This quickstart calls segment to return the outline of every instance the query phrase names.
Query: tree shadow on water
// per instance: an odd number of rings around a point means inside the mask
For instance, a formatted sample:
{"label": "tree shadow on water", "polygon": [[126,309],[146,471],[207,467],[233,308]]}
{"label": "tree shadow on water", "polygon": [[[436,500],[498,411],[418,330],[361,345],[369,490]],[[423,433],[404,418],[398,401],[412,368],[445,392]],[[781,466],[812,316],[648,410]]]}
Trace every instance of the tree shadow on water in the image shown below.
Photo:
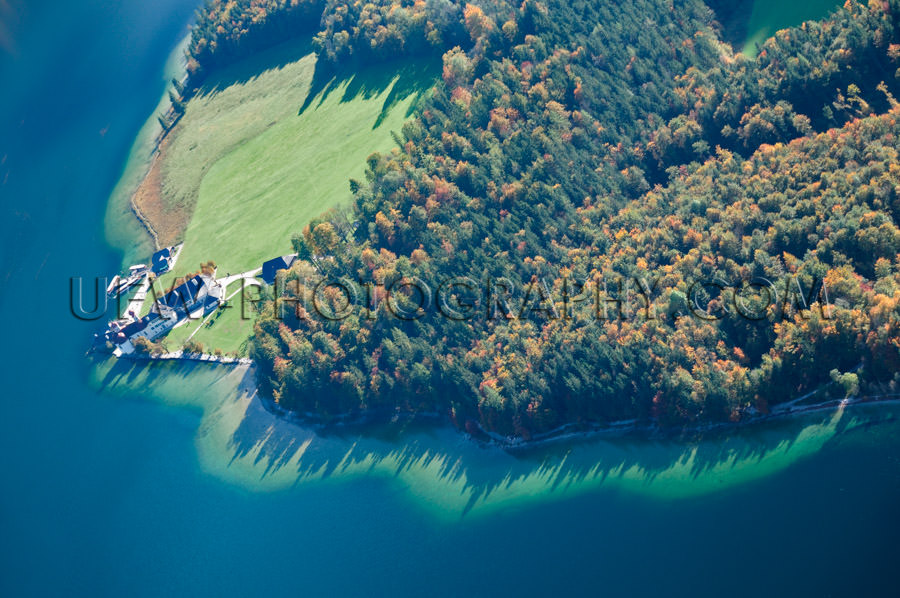
{"label": "tree shadow on water", "polygon": [[[437,419],[390,419],[354,425],[309,426],[272,413],[272,405],[257,393],[252,369],[237,370],[203,363],[118,361],[110,363],[97,359],[100,390],[129,395],[166,394],[173,390],[214,406],[204,426],[228,425],[225,453],[229,467],[242,460],[261,481],[279,473],[290,485],[343,476],[373,475],[398,478],[403,485],[422,485],[427,495],[444,496],[442,510],[461,517],[492,503],[503,504],[510,498],[540,495],[564,496],[581,488],[626,487],[668,499],[709,493],[784,467],[814,453],[852,429],[868,431],[876,426],[892,435],[900,424],[897,410],[885,406],[824,411],[732,428],[661,436],[638,432],[613,436],[572,437],[545,444],[510,449],[480,445]],[[239,404],[241,415],[238,424],[227,424],[229,412]],[[759,474],[751,471],[759,463]]]}
{"label": "tree shadow on water", "polygon": [[[105,365],[109,367],[97,380],[96,388],[98,392],[111,392],[130,395],[137,394],[153,394],[159,392],[167,395],[166,389],[181,387],[193,391],[200,391],[204,385],[198,385],[197,371],[205,373],[206,386],[211,387],[228,375],[234,366],[176,359],[157,360],[120,358],[92,356],[91,361],[96,370],[102,370]],[[241,385],[246,385],[248,381],[243,381]]]}
{"label": "tree shadow on water", "polygon": [[[643,433],[614,437],[575,438],[547,445],[530,446],[517,450],[480,446],[449,427],[433,421],[382,422],[366,427],[309,428],[266,413],[261,405],[249,408],[230,438],[229,447],[232,462],[253,454],[253,463],[260,468],[260,479],[281,471],[297,484],[306,479],[321,479],[346,474],[377,473],[425,484],[438,483],[440,492],[455,495],[453,511],[461,517],[493,499],[534,493],[562,494],[585,483],[600,488],[610,479],[627,478],[629,487],[651,487],[661,474],[666,474],[659,491],[665,493],[675,475],[683,487],[672,496],[689,495],[695,483],[699,492],[709,492],[716,485],[742,480],[741,471],[768,457],[788,463],[795,457],[786,456],[801,439],[807,438],[811,426],[821,426],[822,444],[839,435],[853,417],[827,412],[686,436],[648,437]],[[800,455],[817,450],[816,442],[801,450]],[[872,420],[884,423],[895,419],[886,415]]]}

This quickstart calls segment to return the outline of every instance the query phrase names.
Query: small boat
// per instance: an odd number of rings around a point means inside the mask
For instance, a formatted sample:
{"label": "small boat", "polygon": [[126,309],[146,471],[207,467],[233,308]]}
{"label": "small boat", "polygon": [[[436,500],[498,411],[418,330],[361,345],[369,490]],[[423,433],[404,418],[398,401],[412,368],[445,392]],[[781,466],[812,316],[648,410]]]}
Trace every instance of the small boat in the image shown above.
{"label": "small boat", "polygon": [[107,294],[114,297],[114,296],[118,295],[118,288],[122,279],[119,275],[115,275],[106,290]]}
{"label": "small boat", "polygon": [[123,278],[120,276],[115,276],[107,289],[107,293],[111,298],[115,298],[121,295],[140,282],[145,277],[145,272],[141,271],[133,274],[127,278]]}
{"label": "small boat", "polygon": [[120,282],[118,289],[117,294],[121,294],[139,283],[143,278],[143,273],[137,273],[139,274],[134,274],[125,279]]}

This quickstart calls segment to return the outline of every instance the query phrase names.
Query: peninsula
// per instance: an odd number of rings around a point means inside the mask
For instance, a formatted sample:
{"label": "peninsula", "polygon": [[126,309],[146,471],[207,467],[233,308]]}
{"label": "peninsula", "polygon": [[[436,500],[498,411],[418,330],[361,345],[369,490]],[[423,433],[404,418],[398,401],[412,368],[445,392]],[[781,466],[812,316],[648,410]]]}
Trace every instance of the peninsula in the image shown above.
{"label": "peninsula", "polygon": [[206,3],[192,33],[185,78],[173,81],[171,109],[160,117],[160,153],[133,201],[161,244],[185,243],[180,263],[192,268],[213,259],[219,271],[246,272],[279,255],[290,256],[253,300],[255,317],[234,322],[226,339],[212,326],[189,337],[199,342],[204,332],[257,364],[260,390],[285,411],[327,419],[373,411],[445,413],[458,427],[527,439],[561,428],[630,420],[668,426],[744,421],[818,389],[835,399],[896,393],[900,378],[900,172],[897,140],[900,135],[900,0],[817,4],[817,11],[762,40],[759,12],[739,14],[731,2],[688,0],[566,1],[448,0],[363,2],[249,0]]}

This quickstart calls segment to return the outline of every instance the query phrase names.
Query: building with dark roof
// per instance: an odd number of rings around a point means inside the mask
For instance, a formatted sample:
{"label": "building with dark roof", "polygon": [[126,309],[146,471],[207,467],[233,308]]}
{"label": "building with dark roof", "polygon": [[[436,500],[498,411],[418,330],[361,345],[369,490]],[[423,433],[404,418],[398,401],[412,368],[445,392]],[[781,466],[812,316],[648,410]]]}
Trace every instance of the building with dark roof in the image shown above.
{"label": "building with dark roof", "polygon": [[181,285],[168,292],[152,309],[159,313],[161,305],[176,311],[187,313],[195,310],[205,299],[209,293],[209,289],[211,282],[211,278],[203,275],[192,277]]}
{"label": "building with dark roof", "polygon": [[164,248],[154,253],[151,259],[151,268],[154,273],[158,275],[167,272],[171,266],[172,253],[170,248]]}
{"label": "building with dark roof", "polygon": [[290,268],[297,259],[297,255],[284,255],[269,260],[263,263],[261,277],[263,281],[270,285],[274,284],[277,272],[280,270],[286,270]]}
{"label": "building with dark roof", "polygon": [[181,318],[176,313],[169,310],[163,315],[154,311],[138,320],[132,322],[120,329],[113,335],[112,339],[115,344],[119,345],[124,353],[132,353],[134,349],[133,342],[138,338],[145,338],[152,341],[169,332]]}
{"label": "building with dark roof", "polygon": [[[137,334],[144,331],[147,327],[150,321],[150,315],[132,322],[120,329],[121,338],[128,339]],[[158,318],[158,314],[155,314]]]}
{"label": "building with dark roof", "polygon": [[225,290],[212,276],[204,274],[191,278],[169,292],[163,297],[154,303],[148,315],[123,325],[124,321],[118,321],[110,323],[110,339],[120,347],[122,353],[130,354],[134,352],[133,341],[142,337],[152,341],[168,333],[180,322],[189,316],[194,317],[202,317],[214,311],[222,302]]}

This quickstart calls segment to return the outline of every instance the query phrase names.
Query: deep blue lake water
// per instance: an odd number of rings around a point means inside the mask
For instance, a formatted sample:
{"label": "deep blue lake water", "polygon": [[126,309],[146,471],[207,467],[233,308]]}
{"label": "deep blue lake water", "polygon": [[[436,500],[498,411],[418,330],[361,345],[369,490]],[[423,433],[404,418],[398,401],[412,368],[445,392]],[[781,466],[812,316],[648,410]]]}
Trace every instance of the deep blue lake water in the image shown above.
{"label": "deep blue lake water", "polygon": [[164,64],[185,31],[197,0],[78,0],[13,2],[0,5],[0,286],[0,310],[5,326],[0,353],[4,380],[0,432],[0,596],[312,595],[399,596],[519,595],[664,596],[896,596],[900,539],[900,409],[891,407],[822,414],[690,441],[594,440],[515,453],[479,448],[444,427],[402,426],[325,436],[273,419],[242,393],[240,371],[168,367],[149,370],[89,362],[84,355],[95,326],[69,314],[69,278],[117,271],[124,255],[105,239],[107,201],[123,171],[133,141],[165,89]]}

